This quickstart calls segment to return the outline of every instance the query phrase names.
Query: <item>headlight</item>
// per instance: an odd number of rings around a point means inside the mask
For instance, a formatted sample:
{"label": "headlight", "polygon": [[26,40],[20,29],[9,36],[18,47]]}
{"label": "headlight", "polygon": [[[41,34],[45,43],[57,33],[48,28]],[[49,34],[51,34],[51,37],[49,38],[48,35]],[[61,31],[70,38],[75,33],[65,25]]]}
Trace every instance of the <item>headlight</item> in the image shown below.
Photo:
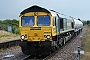
{"label": "headlight", "polygon": [[48,34],[47,38],[49,39],[50,37]]}
{"label": "headlight", "polygon": [[24,37],[22,34],[21,39],[25,39],[25,35]]}

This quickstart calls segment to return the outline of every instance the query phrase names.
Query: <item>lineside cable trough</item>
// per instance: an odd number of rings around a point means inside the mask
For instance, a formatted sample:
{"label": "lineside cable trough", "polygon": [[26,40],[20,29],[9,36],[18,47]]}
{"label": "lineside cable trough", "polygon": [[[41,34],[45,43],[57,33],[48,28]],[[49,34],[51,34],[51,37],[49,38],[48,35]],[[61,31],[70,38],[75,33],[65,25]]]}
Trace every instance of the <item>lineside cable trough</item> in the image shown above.
{"label": "lineside cable trough", "polygon": [[0,49],[3,48],[7,48],[13,46],[19,45],[20,41],[21,43],[20,39],[16,39],[16,40],[7,41],[3,42],[0,43]]}

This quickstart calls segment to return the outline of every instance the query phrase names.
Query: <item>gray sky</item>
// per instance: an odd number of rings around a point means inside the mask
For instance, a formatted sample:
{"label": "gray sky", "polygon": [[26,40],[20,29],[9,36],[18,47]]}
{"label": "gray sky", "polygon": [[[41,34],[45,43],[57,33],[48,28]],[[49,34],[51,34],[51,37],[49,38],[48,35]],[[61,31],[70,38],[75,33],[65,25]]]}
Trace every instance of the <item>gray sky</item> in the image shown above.
{"label": "gray sky", "polygon": [[0,20],[3,19],[19,19],[19,15],[21,11],[33,5],[38,5],[42,7],[44,7],[50,9],[54,9],[54,10],[69,16],[72,16],[76,18],[80,18],[82,20],[89,20],[90,18],[90,0],[0,0]]}

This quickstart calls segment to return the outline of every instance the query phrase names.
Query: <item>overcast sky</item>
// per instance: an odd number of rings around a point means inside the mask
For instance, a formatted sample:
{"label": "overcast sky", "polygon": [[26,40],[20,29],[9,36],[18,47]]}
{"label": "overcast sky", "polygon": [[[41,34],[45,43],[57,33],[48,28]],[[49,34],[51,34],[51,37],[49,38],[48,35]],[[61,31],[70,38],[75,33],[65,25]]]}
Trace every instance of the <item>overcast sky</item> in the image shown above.
{"label": "overcast sky", "polygon": [[54,9],[54,10],[69,16],[72,16],[76,18],[80,18],[82,20],[89,20],[90,18],[90,0],[0,0],[0,20],[3,19],[19,19],[19,15],[21,11],[33,5],[38,5],[42,7],[44,7],[50,9]]}

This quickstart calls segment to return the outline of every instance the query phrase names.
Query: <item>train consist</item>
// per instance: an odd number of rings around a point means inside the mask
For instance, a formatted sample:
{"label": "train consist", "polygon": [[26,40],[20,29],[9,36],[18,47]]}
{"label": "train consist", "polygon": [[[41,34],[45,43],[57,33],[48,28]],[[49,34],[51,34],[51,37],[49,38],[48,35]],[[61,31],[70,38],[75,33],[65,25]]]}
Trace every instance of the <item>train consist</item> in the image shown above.
{"label": "train consist", "polygon": [[58,49],[68,41],[74,36],[81,32],[83,28],[83,24],[80,20],[72,18],[73,17],[66,16],[57,12],[53,10],[49,10],[39,6],[35,5],[32,6],[26,9],[21,12],[19,17],[20,17],[19,23],[20,33],[21,41],[20,45],[23,53],[27,55],[47,55],[51,53],[51,52],[56,50],[57,49]]}

